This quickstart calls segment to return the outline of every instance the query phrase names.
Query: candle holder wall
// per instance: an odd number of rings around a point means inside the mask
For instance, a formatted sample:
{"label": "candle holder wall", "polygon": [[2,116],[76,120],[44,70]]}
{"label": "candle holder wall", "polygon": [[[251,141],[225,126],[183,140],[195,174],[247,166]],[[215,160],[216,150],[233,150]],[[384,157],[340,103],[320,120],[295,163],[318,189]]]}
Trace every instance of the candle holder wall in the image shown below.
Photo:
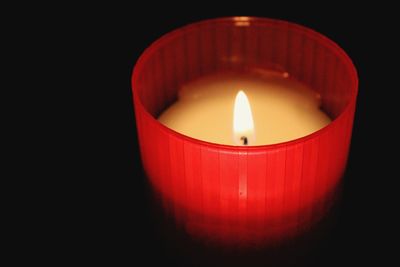
{"label": "candle holder wall", "polygon": [[[165,35],[146,49],[137,62],[133,72],[132,81],[135,111],[141,154],[144,169],[152,185],[172,212],[177,223],[194,236],[227,244],[267,243],[286,239],[301,233],[320,219],[330,207],[345,168],[351,136],[358,86],[357,72],[350,59],[342,49],[332,41],[313,30],[288,22],[264,18],[242,17],[233,17],[208,20],[186,26]],[[188,137],[166,127],[157,120],[158,115],[176,100],[178,91],[182,84],[207,74],[226,70],[244,72],[256,68],[287,72],[294,78],[306,84],[321,95],[322,109],[332,118],[332,122],[320,130],[302,138],[283,143],[261,146],[233,146],[210,143]]]}

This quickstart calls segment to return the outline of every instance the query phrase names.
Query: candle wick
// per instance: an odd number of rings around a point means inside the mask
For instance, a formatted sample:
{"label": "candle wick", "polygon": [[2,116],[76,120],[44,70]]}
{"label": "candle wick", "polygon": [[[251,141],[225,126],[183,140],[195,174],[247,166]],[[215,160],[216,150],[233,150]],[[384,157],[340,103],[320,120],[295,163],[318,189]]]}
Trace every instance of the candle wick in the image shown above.
{"label": "candle wick", "polygon": [[243,140],[243,145],[248,145],[248,140],[246,136],[243,136],[239,139],[242,140]]}

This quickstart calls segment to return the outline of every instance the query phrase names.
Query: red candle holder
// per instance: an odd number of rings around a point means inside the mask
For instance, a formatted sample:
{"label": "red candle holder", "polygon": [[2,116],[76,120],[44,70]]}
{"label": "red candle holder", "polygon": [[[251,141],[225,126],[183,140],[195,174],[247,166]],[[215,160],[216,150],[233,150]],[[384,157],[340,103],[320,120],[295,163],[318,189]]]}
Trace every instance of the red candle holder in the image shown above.
{"label": "red candle holder", "polygon": [[[185,228],[192,235],[228,244],[242,244],[283,240],[302,232],[321,218],[329,209],[345,168],[350,142],[358,88],[358,82],[356,70],[350,59],[342,49],[332,41],[313,30],[288,22],[264,18],[242,17],[233,17],[208,20],[186,26],[165,35],[148,47],[138,60],[133,72],[132,81],[136,119],[141,153],[144,169],[153,186],[173,213],[177,223]],[[168,128],[156,120],[158,115],[176,100],[178,91],[182,84],[204,75],[225,70],[243,72],[253,68],[261,68],[287,72],[296,79],[306,84],[321,95],[323,110],[333,119],[329,125],[307,136],[287,142],[262,146],[233,146],[216,144],[194,139]]]}

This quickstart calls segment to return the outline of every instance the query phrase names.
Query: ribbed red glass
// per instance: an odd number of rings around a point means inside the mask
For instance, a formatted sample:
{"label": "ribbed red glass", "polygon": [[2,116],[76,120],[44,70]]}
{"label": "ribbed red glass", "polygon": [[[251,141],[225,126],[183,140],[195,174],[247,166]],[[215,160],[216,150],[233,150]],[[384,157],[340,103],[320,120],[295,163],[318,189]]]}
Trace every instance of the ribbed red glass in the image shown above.
{"label": "ribbed red glass", "polygon": [[[358,86],[357,74],[354,66],[344,51],[332,41],[313,30],[288,22],[263,18],[233,17],[209,20],[189,25],[167,34],[155,42],[141,55],[133,71],[132,82],[136,119],[142,160],[145,171],[156,191],[160,193],[164,201],[171,209],[177,222],[193,235],[230,244],[281,240],[300,233],[324,215],[331,203],[345,168],[351,136]],[[191,138],[166,127],[157,121],[158,115],[176,100],[178,91],[182,84],[201,76],[225,70],[246,71],[253,68],[262,68],[285,71],[321,94],[323,110],[334,120],[328,126],[303,138],[273,145],[240,147],[210,143]]]}

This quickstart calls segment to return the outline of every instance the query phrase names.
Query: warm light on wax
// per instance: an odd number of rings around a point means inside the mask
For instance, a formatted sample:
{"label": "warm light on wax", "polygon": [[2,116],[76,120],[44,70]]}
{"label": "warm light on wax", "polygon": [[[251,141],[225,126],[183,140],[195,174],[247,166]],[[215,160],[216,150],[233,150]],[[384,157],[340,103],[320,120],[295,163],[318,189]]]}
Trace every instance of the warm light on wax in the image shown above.
{"label": "warm light on wax", "polygon": [[270,72],[258,70],[250,73],[219,73],[202,77],[196,80],[184,84],[178,94],[178,100],[160,115],[159,120],[168,127],[193,138],[215,143],[239,146],[247,145],[252,146],[272,144],[292,140],[312,133],[329,124],[330,119],[320,108],[321,100],[318,94],[306,86],[289,77],[287,73]]}

